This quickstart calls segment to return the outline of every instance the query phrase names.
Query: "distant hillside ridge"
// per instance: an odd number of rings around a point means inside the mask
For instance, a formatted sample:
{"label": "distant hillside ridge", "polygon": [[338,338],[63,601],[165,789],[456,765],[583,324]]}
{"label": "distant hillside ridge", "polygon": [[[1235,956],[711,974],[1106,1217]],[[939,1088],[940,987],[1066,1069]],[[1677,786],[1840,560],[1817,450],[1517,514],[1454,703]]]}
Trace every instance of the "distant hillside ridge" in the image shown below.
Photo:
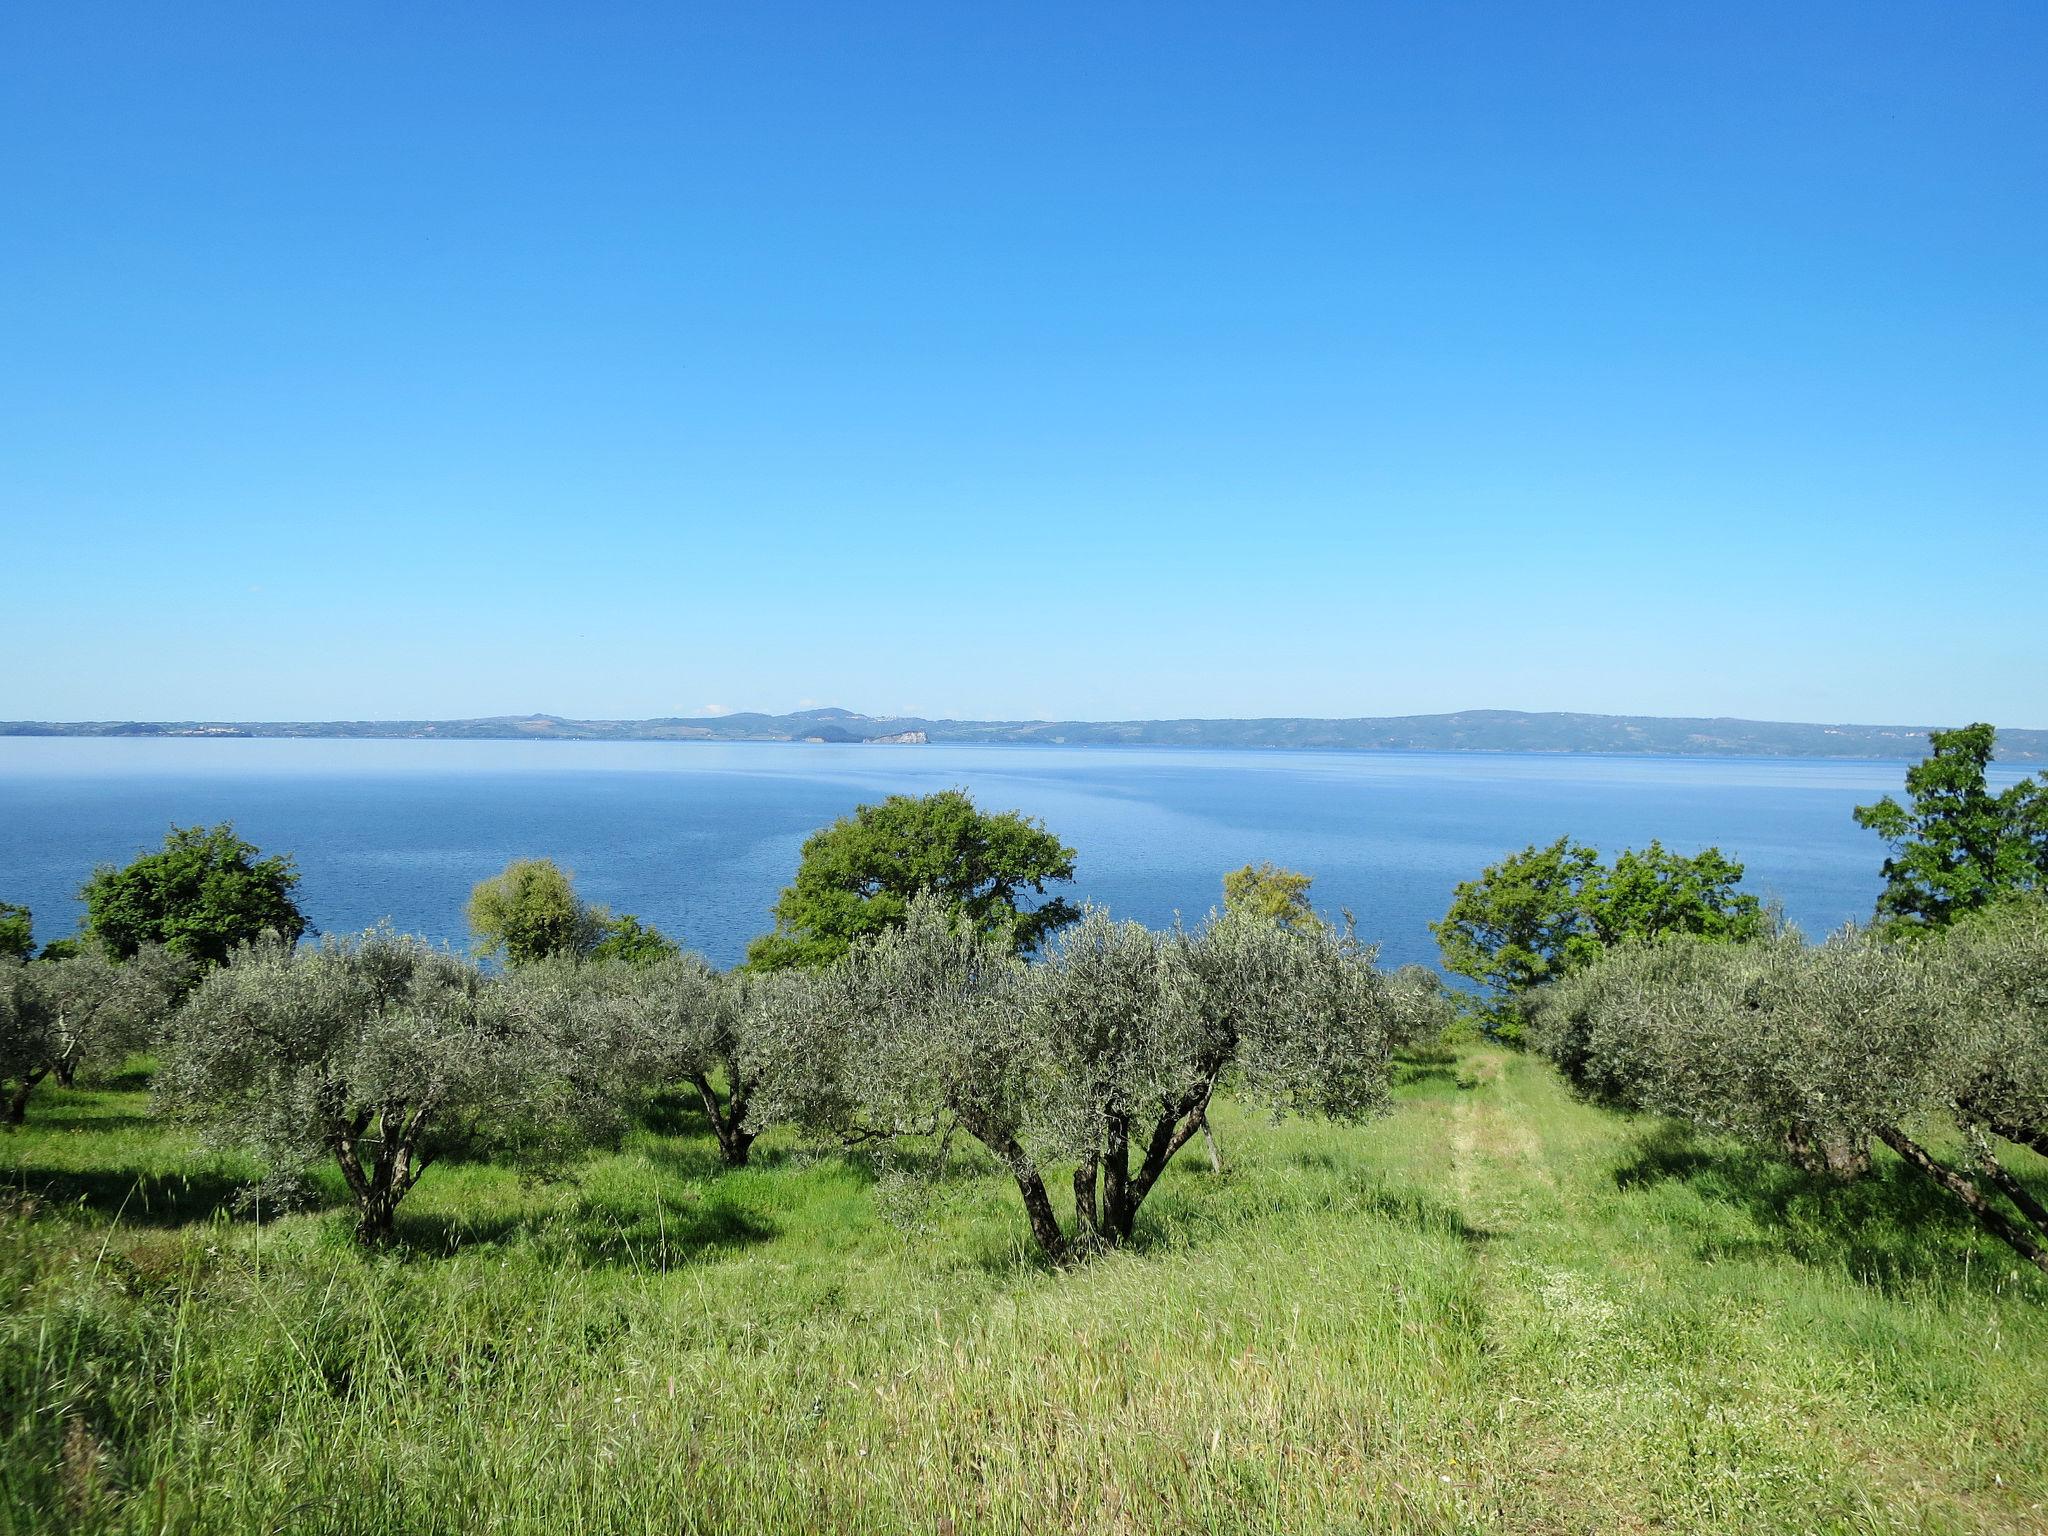
{"label": "distant hillside ridge", "polygon": [[[826,707],[778,715],[755,712],[632,720],[573,719],[545,714],[452,720],[285,722],[56,722],[0,721],[0,736],[653,741],[766,741],[884,745],[975,744],[1105,745],[1417,752],[1576,753],[1705,757],[1761,757],[1914,760],[1927,754],[1929,727],[1758,721],[1731,718],[1639,716],[1488,710],[1390,717],[1135,720],[1131,721],[980,721],[868,715]],[[1998,759],[2009,764],[2048,761],[2048,729],[2000,729]]]}

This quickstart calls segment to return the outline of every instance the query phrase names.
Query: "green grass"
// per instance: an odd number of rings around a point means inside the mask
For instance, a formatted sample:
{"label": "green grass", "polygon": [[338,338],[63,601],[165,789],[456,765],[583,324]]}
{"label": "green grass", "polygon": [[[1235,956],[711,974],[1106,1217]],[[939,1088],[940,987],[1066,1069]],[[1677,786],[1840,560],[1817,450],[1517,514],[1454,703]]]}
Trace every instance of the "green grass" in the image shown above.
{"label": "green grass", "polygon": [[226,1214],[241,1168],[148,1121],[140,1088],[40,1093],[27,1128],[0,1141],[8,1214],[0,1220],[0,1529],[138,1532],[1420,1531],[2015,1531],[2048,1529],[2048,1290],[1888,1165],[1867,1185],[1835,1197],[1759,1158],[1574,1103],[1540,1062],[1481,1048],[1411,1064],[1394,1116],[1362,1130],[1216,1115],[1229,1167],[1217,1177],[1193,1148],[1146,1207],[1138,1249],[1056,1273],[1033,1259],[1011,1189],[985,1166],[962,1160],[916,1228],[889,1223],[866,1167],[771,1135],[752,1170],[720,1173],[708,1135],[684,1114],[554,1186],[481,1165],[434,1168],[402,1209],[403,1253],[361,1256],[339,1207],[257,1225]]}

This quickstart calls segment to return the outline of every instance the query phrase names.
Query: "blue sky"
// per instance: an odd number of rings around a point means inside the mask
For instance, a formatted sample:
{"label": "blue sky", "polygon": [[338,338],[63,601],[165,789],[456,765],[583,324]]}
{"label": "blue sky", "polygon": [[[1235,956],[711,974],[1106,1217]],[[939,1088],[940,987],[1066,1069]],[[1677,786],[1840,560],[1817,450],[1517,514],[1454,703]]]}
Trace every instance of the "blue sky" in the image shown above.
{"label": "blue sky", "polygon": [[1487,706],[2048,726],[2048,111],[2048,10],[2036,4],[646,5],[19,5],[0,13],[0,515],[8,568],[0,717],[321,718],[548,712],[619,717],[830,702],[875,712],[994,716],[1377,714]]}

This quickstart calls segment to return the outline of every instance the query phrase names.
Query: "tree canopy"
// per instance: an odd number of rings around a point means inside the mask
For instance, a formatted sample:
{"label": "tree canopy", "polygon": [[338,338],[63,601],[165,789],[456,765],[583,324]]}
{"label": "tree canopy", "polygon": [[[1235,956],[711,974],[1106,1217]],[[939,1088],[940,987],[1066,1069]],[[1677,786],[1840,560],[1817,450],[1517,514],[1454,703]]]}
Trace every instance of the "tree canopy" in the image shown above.
{"label": "tree canopy", "polygon": [[[1687,938],[1660,944],[1627,942],[1538,997],[1533,1038],[1583,1092],[1610,1105],[1665,1114],[1748,1140],[1813,1172],[1851,1180],[1870,1168],[1869,1143],[1879,1141],[1961,1204],[1988,1230],[2048,1272],[2048,1213],[2006,1167],[1996,1141],[2048,1149],[2048,901],[2022,899],[1917,944],[1888,943],[1880,933],[1847,931],[1813,947],[1788,934],[1737,947]],[[1960,1142],[1961,1163],[1936,1154],[1943,1141]],[[1923,1139],[1922,1124],[1943,1134]]]}
{"label": "tree canopy", "polygon": [[586,902],[576,893],[571,873],[547,858],[514,859],[503,871],[473,887],[466,911],[480,954],[500,957],[515,967],[555,958],[648,963],[679,952],[675,942],[632,914],[611,915],[606,908]]}
{"label": "tree canopy", "polygon": [[146,1045],[182,991],[189,964],[160,945],[145,946],[127,963],[116,962],[97,946],[88,944],[61,958],[24,962],[15,958],[0,959],[0,1121],[20,1125],[36,1085],[53,1074],[66,1085],[87,1064],[112,1064]]}
{"label": "tree canopy", "polygon": [[222,964],[237,947],[270,935],[294,944],[307,928],[306,920],[294,900],[299,876],[290,855],[261,856],[259,849],[236,835],[231,822],[211,827],[172,828],[161,849],[138,857],[125,867],[101,866],[82,887],[86,932],[116,958],[127,959],[152,942],[201,964]]}
{"label": "tree canopy", "polygon": [[614,1125],[619,1095],[604,1053],[579,1048],[579,1015],[547,994],[491,982],[454,955],[379,928],[306,950],[269,942],[239,951],[201,983],[175,1015],[156,1089],[163,1104],[202,1129],[215,1144],[249,1150],[266,1161],[271,1193],[289,1199],[312,1162],[332,1157],[358,1207],[357,1238],[372,1245],[390,1240],[397,1207],[427,1167],[448,1153],[494,1152],[546,1167],[565,1150]]}
{"label": "tree canopy", "polygon": [[629,912],[608,920],[602,935],[591,949],[588,958],[596,963],[619,962],[631,965],[649,965],[681,954],[680,947],[658,929]]}
{"label": "tree canopy", "polygon": [[965,917],[976,932],[993,937],[1014,953],[1029,954],[1049,935],[1078,916],[1078,910],[1062,897],[1043,898],[1047,884],[1072,881],[1076,853],[1037,823],[1016,812],[983,813],[963,791],[949,790],[919,797],[897,795],[859,808],[805,840],[796,876],[774,904],[775,929],[749,946],[747,968],[761,970],[826,964],[844,955],[855,942],[904,923],[913,897],[927,890]]}
{"label": "tree canopy", "polygon": [[[1391,1049],[1418,997],[1377,970],[1372,951],[1325,927],[1299,934],[1258,916],[1222,913],[1195,929],[1159,933],[1091,911],[1055,941],[1043,964],[1026,967],[1001,938],[981,931],[928,893],[911,900],[902,925],[857,941],[841,961],[799,980],[806,993],[761,1022],[764,1110],[841,1136],[885,1143],[901,1136],[965,1133],[985,1147],[1016,1181],[1033,1237],[1049,1258],[1065,1258],[1076,1246],[1128,1242],[1140,1207],[1173,1157],[1199,1129],[1210,1096],[1227,1076],[1245,1098],[1269,1109],[1359,1118],[1384,1104]],[[1074,1230],[1063,1229],[1045,1182],[1049,1163],[1073,1164]]]}
{"label": "tree canopy", "polygon": [[1853,811],[1857,823],[1885,838],[1891,850],[1881,869],[1887,882],[1877,904],[1878,919],[1902,931],[1938,928],[2011,895],[2048,887],[2048,774],[1993,793],[1986,780],[1997,737],[1992,725],[1979,723],[1953,730],[1930,732],[1931,755],[1906,771],[1906,804],[1889,795]]}
{"label": "tree canopy", "polygon": [[1757,896],[1737,891],[1744,869],[1712,847],[1690,857],[1670,852],[1654,839],[1644,851],[1623,850],[1610,868],[1593,848],[1562,838],[1544,847],[1531,846],[1484,870],[1476,880],[1460,883],[1445,917],[1432,925],[1446,968],[1488,988],[1487,1010],[1497,1023],[1513,1023],[1520,1003],[1533,989],[1583,966],[1617,943],[1684,935],[1715,942],[1742,942],[1766,934],[1770,922]]}
{"label": "tree canopy", "polygon": [[1322,925],[1324,920],[1315,912],[1309,897],[1314,878],[1306,873],[1285,869],[1267,860],[1256,865],[1248,864],[1223,876],[1224,904],[1226,910],[1256,916],[1299,930]]}
{"label": "tree canopy", "polygon": [[29,907],[8,903],[0,903],[0,959],[27,960],[33,954],[32,915]]}

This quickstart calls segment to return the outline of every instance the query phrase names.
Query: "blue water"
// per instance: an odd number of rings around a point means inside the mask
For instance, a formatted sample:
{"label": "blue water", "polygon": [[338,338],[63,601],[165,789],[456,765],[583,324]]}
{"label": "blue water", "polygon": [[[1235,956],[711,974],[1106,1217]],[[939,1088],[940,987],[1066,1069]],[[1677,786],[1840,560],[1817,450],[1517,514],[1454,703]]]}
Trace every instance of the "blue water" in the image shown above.
{"label": "blue water", "polygon": [[1748,864],[1748,887],[1776,900],[1811,934],[1870,914],[1883,846],[1851,822],[1851,807],[1901,787],[1902,763],[1028,747],[900,747],[773,744],[103,740],[0,738],[0,900],[30,904],[41,941],[73,929],[78,885],[98,861],[123,862],[160,841],[168,825],[230,820],[263,850],[293,852],[303,875],[301,904],[321,932],[347,932],[387,917],[399,927],[460,944],[468,890],[516,856],[548,855],[572,869],[586,898],[641,915],[723,965],[738,959],[794,868],[803,836],[861,803],[891,792],[966,787],[985,808],[1024,810],[1079,850],[1077,894],[1153,924],[1204,912],[1218,899],[1223,871],[1262,858],[1313,873],[1318,906],[1350,909],[1390,962],[1434,960],[1427,922],[1443,914],[1454,884],[1511,849],[1569,834],[1610,852],[1657,837],[1685,853],[1713,843]]}

